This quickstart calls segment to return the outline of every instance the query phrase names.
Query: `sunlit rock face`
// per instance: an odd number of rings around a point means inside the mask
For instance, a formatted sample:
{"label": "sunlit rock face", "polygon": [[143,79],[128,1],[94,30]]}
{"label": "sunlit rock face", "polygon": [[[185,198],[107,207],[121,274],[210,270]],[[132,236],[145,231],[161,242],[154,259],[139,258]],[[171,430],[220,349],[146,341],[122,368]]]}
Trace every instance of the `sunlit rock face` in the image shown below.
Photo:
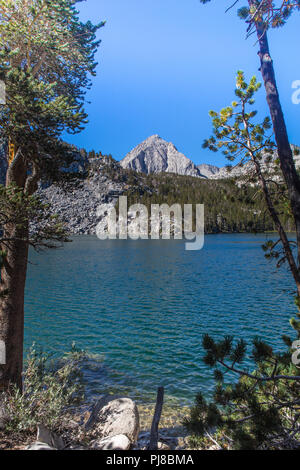
{"label": "sunlit rock face", "polygon": [[204,163],[197,166],[197,167],[201,174],[207,178],[217,177],[221,169],[216,166]]}
{"label": "sunlit rock face", "polygon": [[142,172],[148,174],[165,172],[198,177],[202,177],[201,173],[194,163],[183,154],[179,152],[173,144],[164,140],[157,135],[153,135],[144,141],[135,148],[121,161],[121,165],[123,168],[132,169],[138,172]]}

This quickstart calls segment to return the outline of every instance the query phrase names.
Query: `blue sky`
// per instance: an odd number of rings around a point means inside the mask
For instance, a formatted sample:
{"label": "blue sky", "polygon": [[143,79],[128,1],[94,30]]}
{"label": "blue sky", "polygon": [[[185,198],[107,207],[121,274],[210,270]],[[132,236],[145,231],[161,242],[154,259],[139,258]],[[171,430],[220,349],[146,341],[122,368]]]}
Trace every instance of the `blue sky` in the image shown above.
{"label": "blue sky", "polygon": [[[86,106],[89,116],[89,124],[81,134],[65,139],[89,150],[93,149],[112,154],[116,159],[120,159],[141,141],[153,134],[158,134],[165,139],[174,143],[178,149],[197,164],[206,162],[221,166],[226,163],[222,154],[215,154],[202,149],[203,140],[211,134],[211,127],[208,113],[210,109],[218,110],[232,102],[235,72],[240,68],[249,76],[255,74],[260,78],[257,51],[254,37],[245,41],[245,24],[236,17],[235,10],[225,14],[226,1],[215,0],[207,5],[200,4],[199,0],[89,0],[79,4],[82,19],[95,21],[106,20],[106,26],[98,32],[102,42],[97,58],[99,63],[97,76],[93,81],[93,89],[87,94],[91,104]],[[277,78],[291,142],[300,145],[299,128],[300,105],[292,104],[292,82],[300,79],[300,56],[298,46],[300,14],[295,14],[284,28],[270,33],[270,45],[276,69]],[[256,103],[262,117],[267,113],[263,88]]]}

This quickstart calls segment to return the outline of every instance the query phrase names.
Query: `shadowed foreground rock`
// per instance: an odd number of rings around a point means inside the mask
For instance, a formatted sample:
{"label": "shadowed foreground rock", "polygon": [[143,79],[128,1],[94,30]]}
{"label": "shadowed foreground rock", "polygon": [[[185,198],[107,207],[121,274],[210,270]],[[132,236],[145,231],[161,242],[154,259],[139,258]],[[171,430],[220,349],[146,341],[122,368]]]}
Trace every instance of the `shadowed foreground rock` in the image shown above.
{"label": "shadowed foreground rock", "polygon": [[133,445],[137,440],[139,433],[139,415],[137,406],[130,398],[104,397],[96,403],[90,417],[84,428],[88,430],[93,428],[99,438],[115,437],[113,436],[125,435]]}
{"label": "shadowed foreground rock", "polygon": [[94,450],[103,450],[107,451],[112,450],[117,450],[124,451],[129,450],[131,446],[131,442],[126,435],[117,435],[117,436],[109,437],[98,441],[94,441],[91,447]]}
{"label": "shadowed foreground rock", "polygon": [[[90,443],[85,447],[80,447],[80,450],[121,450],[126,451],[135,446],[137,442],[139,434],[139,413],[136,405],[130,398],[105,397],[98,401],[94,406],[87,421],[84,425],[84,430],[90,438]],[[25,449],[30,451],[41,450],[78,450],[79,446],[66,445],[64,441],[61,437],[50,431],[43,425],[38,425],[37,441]]]}
{"label": "shadowed foreground rock", "polygon": [[37,431],[37,441],[31,445],[29,445],[25,450],[34,451],[39,451],[43,450],[45,451],[62,450],[65,448],[65,444],[62,438],[48,430],[45,426],[39,424]]}

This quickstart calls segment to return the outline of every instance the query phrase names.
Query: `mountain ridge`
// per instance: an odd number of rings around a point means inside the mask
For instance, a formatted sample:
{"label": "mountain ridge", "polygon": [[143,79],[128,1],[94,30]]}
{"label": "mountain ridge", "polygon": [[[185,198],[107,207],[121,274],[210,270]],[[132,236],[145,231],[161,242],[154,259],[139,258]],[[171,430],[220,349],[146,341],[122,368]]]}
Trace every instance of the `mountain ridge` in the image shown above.
{"label": "mountain ridge", "polygon": [[[202,174],[206,171],[212,173],[211,177],[196,177],[188,175],[180,175],[169,172],[162,172],[155,174],[139,173],[131,169],[125,169],[110,155],[73,149],[74,153],[74,160],[71,164],[61,168],[61,173],[58,178],[44,181],[40,184],[37,195],[43,203],[49,204],[49,209],[53,214],[57,214],[62,222],[71,234],[95,235],[98,224],[105,228],[109,211],[116,207],[120,196],[128,196],[128,205],[142,203],[150,208],[151,204],[193,204],[204,203],[206,208],[205,225],[206,233],[253,231],[273,230],[273,224],[269,221],[265,221],[263,202],[252,198],[252,193],[257,190],[251,184],[241,185],[239,178],[234,185],[230,180],[231,173],[227,174],[227,178],[219,177],[218,167],[203,164],[201,168]],[[0,163],[4,163],[2,177],[4,181],[7,164],[5,146],[0,153]],[[31,231],[35,232],[37,226],[31,225]],[[184,158],[185,170],[189,164]],[[176,149],[175,158],[181,155]],[[292,226],[287,220],[287,226],[290,230]],[[134,219],[127,223],[134,223]]]}
{"label": "mountain ridge", "polygon": [[123,169],[130,169],[142,173],[150,174],[154,173],[174,173],[179,175],[199,177],[204,177],[194,163],[182,153],[178,151],[174,144],[163,139],[158,135],[156,134],[149,137],[133,149],[119,162]]}
{"label": "mountain ridge", "polygon": [[[253,163],[250,161],[243,165],[239,164],[230,168],[229,166],[219,167],[210,164],[204,163],[197,165],[182,153],[178,151],[174,144],[163,139],[157,134],[149,137],[133,149],[119,162],[122,168],[133,170],[139,173],[151,174],[164,173],[173,173],[179,175],[196,177],[210,179],[238,178],[247,174],[253,170]],[[271,169],[275,166],[273,162],[277,159],[276,155],[269,161],[269,156],[265,155],[262,162],[262,168]],[[300,158],[295,152],[296,146],[292,145],[296,167],[300,169]]]}

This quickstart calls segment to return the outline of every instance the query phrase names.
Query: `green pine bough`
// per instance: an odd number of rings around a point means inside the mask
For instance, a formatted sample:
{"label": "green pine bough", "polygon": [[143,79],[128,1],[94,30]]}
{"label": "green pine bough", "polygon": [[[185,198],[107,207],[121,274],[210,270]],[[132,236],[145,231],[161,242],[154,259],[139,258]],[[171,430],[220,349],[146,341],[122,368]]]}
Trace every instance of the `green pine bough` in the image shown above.
{"label": "green pine bough", "polygon": [[[300,449],[300,368],[292,362],[293,340],[287,337],[282,338],[287,348],[286,353],[276,353],[269,345],[257,338],[253,342],[252,352],[250,357],[255,366],[253,371],[246,367],[247,345],[242,339],[235,344],[232,336],[218,342],[206,334],[203,339],[203,346],[206,352],[204,362],[213,369],[216,383],[212,401],[207,401],[200,392],[185,424],[191,433],[203,437],[205,441],[198,441],[194,437],[194,444],[211,440],[223,449]],[[248,84],[241,70],[237,75],[235,92],[236,100],[219,112],[210,111],[213,125],[213,135],[204,142],[204,147],[215,151],[222,150],[225,156],[232,162],[237,161],[243,164],[251,162],[255,172],[257,186],[265,200],[266,206],[279,235],[278,241],[269,241],[263,247],[267,259],[275,259],[278,267],[287,263],[296,281],[299,275],[297,263],[294,256],[295,242],[289,240],[282,222],[283,215],[290,212],[290,205],[286,187],[279,183],[280,169],[274,171],[268,166],[274,159],[276,147],[271,130],[271,120],[267,117],[258,123],[257,112],[252,108],[255,102],[254,97],[260,86],[254,76]],[[296,336],[300,337],[300,322],[292,318],[291,324],[296,331]],[[299,316],[299,295],[295,298]]]}

